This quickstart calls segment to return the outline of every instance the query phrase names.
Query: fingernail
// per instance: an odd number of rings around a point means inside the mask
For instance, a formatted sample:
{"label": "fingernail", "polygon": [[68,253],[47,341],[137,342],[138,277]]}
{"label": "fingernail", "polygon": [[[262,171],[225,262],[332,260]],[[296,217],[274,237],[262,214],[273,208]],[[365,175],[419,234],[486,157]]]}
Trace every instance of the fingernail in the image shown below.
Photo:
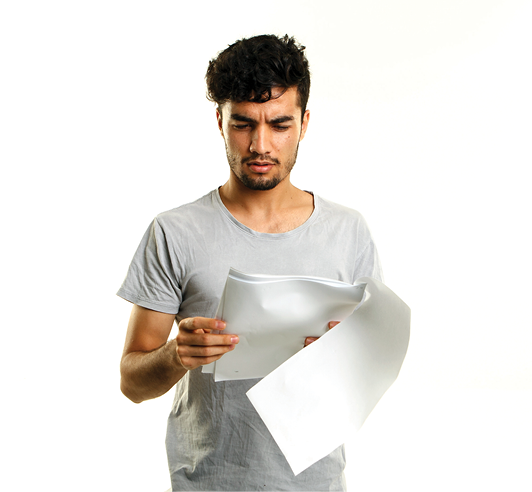
{"label": "fingernail", "polygon": [[225,322],[221,321],[217,321],[216,324],[216,329],[220,330],[224,329],[226,325]]}
{"label": "fingernail", "polygon": [[239,340],[238,336],[234,336],[232,337],[231,338],[231,343],[235,344],[239,342]]}

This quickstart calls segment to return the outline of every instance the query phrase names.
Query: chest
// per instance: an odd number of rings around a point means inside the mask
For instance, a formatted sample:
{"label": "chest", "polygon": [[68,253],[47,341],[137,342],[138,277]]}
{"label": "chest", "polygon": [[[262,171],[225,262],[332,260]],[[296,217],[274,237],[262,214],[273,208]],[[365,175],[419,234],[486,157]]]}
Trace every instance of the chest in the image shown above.
{"label": "chest", "polygon": [[347,252],[344,248],[319,238],[314,240],[303,236],[289,240],[266,241],[255,238],[239,237],[229,241],[211,242],[196,247],[184,269],[180,281],[182,293],[182,303],[180,309],[180,316],[203,316],[212,317],[216,311],[225,283],[230,268],[251,274],[290,275],[301,275],[328,278],[350,282],[355,281],[353,269],[355,261],[354,254]]}

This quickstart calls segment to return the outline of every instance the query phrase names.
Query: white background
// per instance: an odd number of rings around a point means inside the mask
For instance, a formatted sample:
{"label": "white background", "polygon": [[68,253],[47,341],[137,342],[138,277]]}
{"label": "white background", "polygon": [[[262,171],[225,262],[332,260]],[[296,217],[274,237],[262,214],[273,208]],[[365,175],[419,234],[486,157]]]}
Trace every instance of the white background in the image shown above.
{"label": "white background", "polygon": [[2,167],[2,393],[1,446],[3,453],[2,490],[163,491],[169,487],[164,446],[165,426],[173,391],[156,401],[135,405],[120,394],[118,367],[130,306],[115,295],[145,228],[156,214],[197,198],[225,182],[228,173],[223,144],[216,127],[213,105],[205,99],[204,75],[209,59],[240,37],[263,33],[292,34],[306,46],[313,76],[310,102],[310,126],[292,178],[296,185],[361,211],[369,223],[380,251],[388,285],[412,307],[412,339],[401,375],[358,434],[349,438],[347,478],[350,491],[530,490],[532,383],[530,190],[532,2],[523,0],[426,0],[218,2],[136,1],[20,1],[4,2],[0,8],[0,156]]}

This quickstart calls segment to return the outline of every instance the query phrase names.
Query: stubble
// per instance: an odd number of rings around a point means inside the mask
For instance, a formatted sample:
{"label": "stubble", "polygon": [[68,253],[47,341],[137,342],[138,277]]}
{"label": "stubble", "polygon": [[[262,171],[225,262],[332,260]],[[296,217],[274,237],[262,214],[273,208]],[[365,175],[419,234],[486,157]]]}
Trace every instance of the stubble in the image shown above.
{"label": "stubble", "polygon": [[[297,158],[299,143],[295,151],[286,164],[281,163],[278,159],[268,157],[257,154],[241,159],[230,153],[226,144],[226,152],[227,158],[231,171],[243,185],[252,190],[263,191],[270,190],[274,188],[288,176],[294,167]],[[274,176],[268,177],[257,174],[250,174],[245,172],[247,163],[254,160],[259,160],[271,162],[275,165],[277,172]]]}

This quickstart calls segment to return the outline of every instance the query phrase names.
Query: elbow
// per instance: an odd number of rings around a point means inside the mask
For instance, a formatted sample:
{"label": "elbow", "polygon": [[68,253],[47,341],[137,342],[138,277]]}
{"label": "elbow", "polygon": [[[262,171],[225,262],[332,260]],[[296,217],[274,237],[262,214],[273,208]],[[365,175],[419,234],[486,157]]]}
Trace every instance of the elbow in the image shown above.
{"label": "elbow", "polygon": [[120,389],[123,395],[133,402],[138,404],[145,400],[139,397],[138,391],[135,390],[135,386],[131,376],[132,376],[131,371],[128,371],[128,367],[123,358],[120,364]]}
{"label": "elbow", "polygon": [[124,379],[124,377],[121,377],[120,385],[120,389],[123,395],[128,398],[128,399],[134,403],[138,404],[145,400],[141,399],[143,398],[139,398],[137,394],[129,387]]}

